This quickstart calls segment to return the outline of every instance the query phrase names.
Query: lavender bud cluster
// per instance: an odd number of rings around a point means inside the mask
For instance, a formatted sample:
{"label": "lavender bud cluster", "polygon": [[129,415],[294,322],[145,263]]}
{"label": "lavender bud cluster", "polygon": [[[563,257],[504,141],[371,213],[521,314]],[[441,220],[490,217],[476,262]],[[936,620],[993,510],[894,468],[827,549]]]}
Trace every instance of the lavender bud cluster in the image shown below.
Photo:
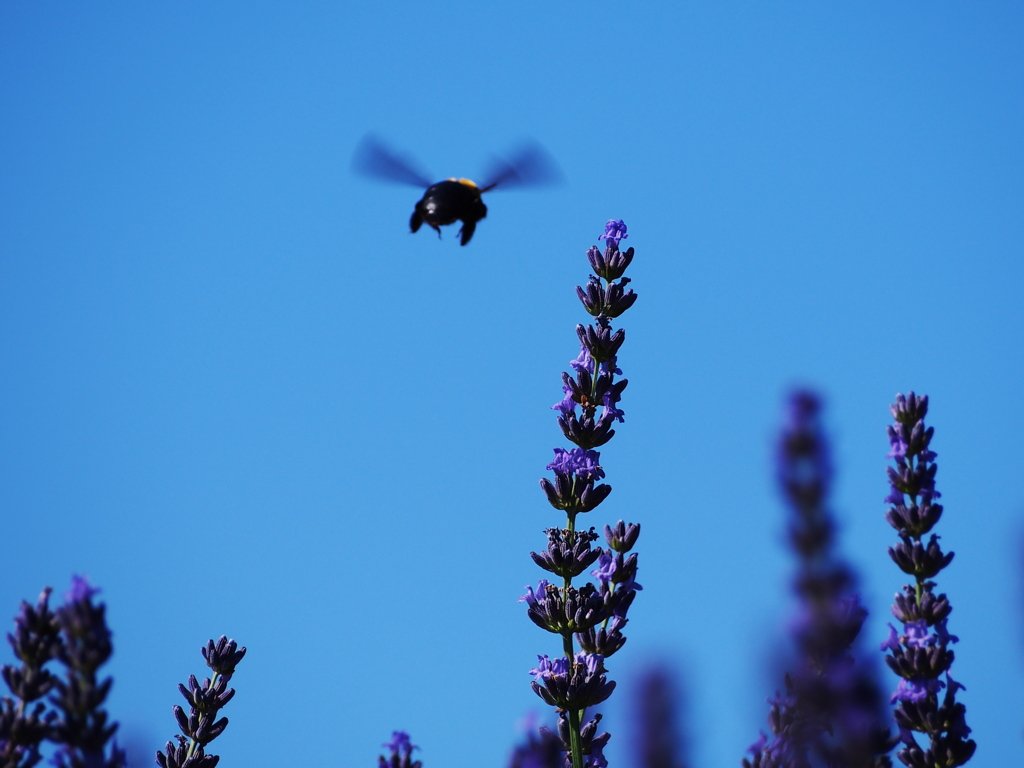
{"label": "lavender bud cluster", "polygon": [[98,679],[97,671],[112,655],[111,634],[105,622],[105,605],[93,603],[92,598],[99,590],[91,587],[85,579],[75,576],[64,604],[56,612],[56,622],[60,628],[62,641],[56,648],[56,657],[67,669],[66,679],[56,679],[54,687],[56,695],[51,698],[58,711],[51,738],[61,745],[52,761],[59,768],[121,768],[126,765],[126,754],[113,743],[109,755],[105,754],[105,746],[117,729],[117,722],[108,722],[108,714],[102,707],[113,683],[112,678]]}
{"label": "lavender bud cluster", "polygon": [[868,612],[860,605],[854,572],[834,553],[835,524],[827,505],[831,476],[828,445],[819,423],[820,402],[812,392],[797,392],[790,398],[788,418],[779,442],[778,459],[779,482],[791,513],[787,537],[799,563],[794,586],[800,609],[792,630],[796,657],[790,672],[784,675],[785,692],[770,698],[769,723],[773,736],[770,741],[764,733],[750,749],[753,758],[743,760],[744,768],[774,768],[820,765],[836,768],[890,768],[888,753],[895,744],[887,728],[882,698],[870,666],[850,652]]}
{"label": "lavender bud cluster", "polygon": [[0,701],[0,767],[5,768],[30,768],[40,761],[39,747],[49,733],[56,713],[48,709],[42,698],[53,689],[57,679],[44,666],[53,659],[60,644],[60,631],[54,614],[47,605],[52,591],[48,586],[41,593],[35,607],[23,601],[15,621],[15,632],[7,636],[16,657],[21,663],[20,668],[5,664],[2,669],[2,678],[15,698],[5,696]]}
{"label": "lavender bud cluster", "polygon": [[[537,626],[562,638],[562,656],[553,658],[540,654],[531,686],[535,693],[558,713],[558,736],[567,768],[606,768],[603,750],[611,734],[598,732],[601,714],[585,722],[586,710],[608,699],[616,683],[607,679],[605,660],[624,646],[627,612],[641,586],[636,582],[637,556],[630,553],[641,527],[621,521],[603,529],[608,549],[593,546],[599,537],[594,528],[576,529],[577,515],[592,511],[608,497],[612,486],[598,482],[606,477],[597,449],[615,435],[614,424],[624,422],[624,413],[618,405],[627,382],[617,364],[617,355],[625,339],[624,329],[613,330],[612,321],[634,305],[637,297],[623,275],[633,258],[635,249],[619,251],[619,242],[629,236],[622,220],[611,220],[600,238],[607,240],[604,254],[594,246],[586,253],[593,272],[585,287],[577,287],[577,296],[595,322],[576,326],[581,352],[570,364],[573,373],[562,373],[563,400],[554,405],[562,433],[575,448],[554,448],[554,460],[546,466],[555,477],[539,481],[551,506],[566,513],[565,527],[546,529],[547,549],[530,554],[535,563],[558,580],[541,579],[536,589],[530,586],[521,601],[527,602],[527,615]],[[597,581],[576,586],[571,582],[596,563],[591,573]]]}
{"label": "lavender bud cluster", "polygon": [[394,731],[392,735],[392,740],[381,745],[390,751],[389,757],[379,756],[379,768],[422,768],[422,761],[412,761],[412,751],[420,747],[412,744],[409,734],[403,731]]}
{"label": "lavender bud cluster", "polygon": [[[959,639],[948,632],[947,621],[952,609],[945,594],[936,594],[934,578],[953,560],[953,552],[943,553],[936,534],[930,533],[944,512],[935,487],[936,453],[929,448],[935,429],[925,426],[929,398],[912,393],[897,396],[890,410],[895,422],[886,429],[895,466],[887,467],[891,493],[884,499],[891,505],[885,517],[901,540],[887,551],[895,564],[915,581],[896,594],[891,613],[904,625],[900,633],[890,624],[890,635],[882,645],[888,666],[901,678],[890,702],[897,705],[894,713],[903,747],[898,752],[899,759],[910,768],[950,768],[965,764],[974,754],[976,743],[968,737],[972,730],[966,725],[964,705],[956,701],[956,692],[965,688],[948,674],[955,656],[950,646]],[[928,743],[922,748],[914,734],[923,734]]]}
{"label": "lavender bud cluster", "polygon": [[[41,760],[40,749],[44,741],[55,743],[58,748],[50,761],[58,768],[124,768],[127,756],[111,739],[118,728],[103,707],[112,685],[112,678],[100,679],[98,670],[112,654],[111,634],[106,624],[104,604],[92,602],[98,591],[84,579],[75,575],[64,603],[54,611],[49,607],[50,587],[44,588],[35,607],[23,602],[15,622],[15,632],[7,637],[21,666],[4,665],[1,675],[14,697],[0,698],[0,768],[30,768]],[[63,678],[45,668],[52,660],[66,669]]]}
{"label": "lavender bud cluster", "polygon": [[219,711],[234,697],[235,689],[227,687],[237,665],[246,653],[246,647],[238,648],[236,642],[222,635],[216,643],[211,639],[201,651],[207,665],[213,672],[213,678],[206,678],[200,683],[194,675],[189,677],[188,686],[179,684],[178,689],[189,705],[188,714],[179,704],[173,707],[174,716],[183,735],[176,735],[177,744],[169,740],[165,746],[166,754],[162,751],[156,752],[156,763],[162,768],[214,768],[220,760],[219,756],[206,754],[205,747],[224,731],[228,723],[227,717],[218,718]]}

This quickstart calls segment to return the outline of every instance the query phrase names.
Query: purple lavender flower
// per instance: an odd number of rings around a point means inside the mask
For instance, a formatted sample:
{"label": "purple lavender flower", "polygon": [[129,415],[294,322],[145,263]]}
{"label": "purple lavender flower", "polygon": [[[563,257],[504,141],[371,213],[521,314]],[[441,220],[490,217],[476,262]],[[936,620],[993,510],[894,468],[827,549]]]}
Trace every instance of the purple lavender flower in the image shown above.
{"label": "purple lavender flower", "polygon": [[187,715],[181,706],[175,705],[172,709],[182,734],[175,737],[177,744],[168,741],[165,746],[166,754],[160,750],[156,754],[156,763],[162,768],[215,768],[220,756],[206,754],[205,747],[224,731],[228,723],[227,717],[217,718],[219,712],[234,696],[236,690],[227,687],[237,665],[245,655],[246,647],[239,648],[234,640],[228,640],[225,635],[215,642],[211,639],[201,650],[208,667],[213,671],[213,678],[206,678],[200,683],[194,675],[189,676],[188,687],[179,684],[178,689],[190,706]]}
{"label": "purple lavender flower", "polygon": [[392,740],[381,745],[390,751],[390,755],[386,759],[383,755],[379,757],[379,768],[422,768],[422,761],[412,761],[412,751],[420,748],[412,744],[408,733],[401,731],[393,731]]}
{"label": "purple lavender flower", "polygon": [[608,220],[605,226],[605,233],[598,238],[599,240],[604,239],[608,240],[609,245],[613,245],[617,248],[619,241],[628,237],[627,228],[622,219],[617,220]]}
{"label": "purple lavender flower", "polygon": [[616,684],[606,679],[603,657],[581,651],[575,654],[571,662],[564,657],[551,660],[546,656],[540,656],[538,666],[529,672],[535,677],[530,686],[548,705],[571,712],[578,712],[602,702],[610,696]]}
{"label": "purple lavender flower", "polygon": [[546,468],[555,472],[567,475],[574,475],[578,480],[601,479],[605,477],[603,469],[600,465],[600,454],[596,451],[579,448],[569,450],[554,448],[555,458]]}
{"label": "purple lavender flower", "polygon": [[4,665],[1,676],[14,696],[0,698],[0,766],[15,768],[30,768],[41,760],[39,749],[42,742],[48,735],[56,713],[48,709],[42,698],[53,689],[57,680],[44,666],[55,657],[61,641],[55,615],[49,608],[48,601],[52,591],[48,586],[41,593],[34,607],[23,601],[15,621],[15,632],[7,636],[17,659],[22,662],[20,667]]}
{"label": "purple lavender flower", "polygon": [[616,568],[616,562],[614,557],[609,553],[603,553],[598,560],[599,567],[590,573],[603,585],[607,585],[611,581]]}
{"label": "purple lavender flower", "polygon": [[[929,399],[911,392],[905,396],[899,393],[890,409],[895,422],[886,429],[894,466],[886,468],[891,489],[885,500],[890,506],[885,518],[897,532],[900,541],[889,549],[890,558],[915,581],[896,595],[892,613],[904,626],[901,634],[891,624],[888,638],[880,646],[888,652],[884,660],[900,679],[890,701],[897,705],[894,714],[903,747],[898,752],[899,759],[910,768],[951,768],[965,764],[977,748],[966,725],[964,705],[956,701],[956,692],[965,688],[948,677],[954,655],[949,646],[959,639],[947,631],[947,620],[952,609],[945,594],[935,595],[933,578],[953,560],[953,552],[943,553],[935,534],[930,533],[943,514],[943,506],[935,501],[942,495],[935,489],[936,453],[929,448],[935,430],[924,425]],[[923,749],[914,734],[922,734],[927,743]]]}
{"label": "purple lavender flower", "polygon": [[[58,712],[49,737],[60,745],[52,760],[58,768],[122,768],[126,765],[126,754],[111,740],[119,725],[108,720],[108,714],[102,707],[112,685],[112,677],[101,681],[96,673],[112,654],[111,634],[105,622],[105,604],[93,602],[93,598],[99,591],[81,577],[75,576],[65,602],[55,613],[55,621],[60,630],[62,643],[55,648],[55,656],[66,668],[66,678],[54,680],[55,695],[50,698]],[[112,742],[108,753],[107,742]]]}
{"label": "purple lavender flower", "polygon": [[529,608],[538,604],[540,600],[545,598],[547,589],[550,583],[547,579],[541,579],[538,584],[538,588],[536,592],[528,584],[526,587],[527,593],[519,598],[519,602],[527,602]]}
{"label": "purple lavender flower", "polygon": [[[554,405],[562,433],[575,447],[554,449],[554,459],[547,466],[555,478],[539,481],[551,505],[567,514],[564,528],[547,528],[548,545],[544,553],[530,552],[535,563],[549,573],[562,578],[561,585],[542,579],[536,591],[530,586],[521,601],[527,603],[527,615],[538,627],[562,637],[562,657],[539,656],[539,664],[531,670],[533,691],[559,713],[559,737],[567,768],[606,768],[603,749],[610,735],[597,733],[600,714],[584,723],[586,709],[605,701],[616,685],[607,679],[604,660],[622,648],[628,610],[641,586],[635,582],[637,555],[625,556],[637,539],[640,526],[619,522],[615,529],[605,528],[611,551],[592,546],[597,534],[576,529],[577,515],[592,511],[611,493],[611,486],[597,483],[606,476],[598,449],[614,436],[613,423],[625,421],[620,402],[627,383],[618,364],[618,353],[626,337],[623,329],[612,329],[612,321],[635,304],[637,294],[624,288],[630,281],[622,276],[635,254],[631,247],[625,254],[618,251],[619,241],[627,236],[623,221],[610,221],[602,238],[608,241],[604,256],[593,247],[587,255],[595,274],[590,276],[585,289],[577,286],[577,296],[595,322],[575,328],[581,349],[562,376],[563,399]],[[576,587],[571,582],[596,562],[601,564],[593,573],[600,583]]]}
{"label": "purple lavender flower", "polygon": [[70,589],[65,594],[65,603],[76,603],[89,600],[101,591],[90,584],[87,578],[77,575],[73,575]]}
{"label": "purple lavender flower", "polygon": [[[599,538],[592,527],[589,531],[572,531],[550,528],[545,531],[548,537],[548,548],[542,553],[531,552],[531,556],[535,563],[544,569],[556,575],[571,578],[579,575],[605,553],[601,548],[592,549],[592,543]],[[529,595],[523,599],[528,599]]]}
{"label": "purple lavender flower", "polygon": [[870,666],[851,651],[866,615],[855,592],[855,574],[834,554],[834,524],[826,503],[832,475],[827,442],[819,424],[820,401],[810,392],[796,392],[790,399],[787,419],[779,445],[778,478],[790,509],[789,542],[800,562],[794,586],[801,606],[792,628],[796,656],[785,678],[785,691],[770,698],[769,725],[773,735],[770,740],[763,734],[750,748],[751,758],[742,760],[746,768],[779,768],[793,766],[892,766],[887,753],[895,746],[885,722],[882,697]]}

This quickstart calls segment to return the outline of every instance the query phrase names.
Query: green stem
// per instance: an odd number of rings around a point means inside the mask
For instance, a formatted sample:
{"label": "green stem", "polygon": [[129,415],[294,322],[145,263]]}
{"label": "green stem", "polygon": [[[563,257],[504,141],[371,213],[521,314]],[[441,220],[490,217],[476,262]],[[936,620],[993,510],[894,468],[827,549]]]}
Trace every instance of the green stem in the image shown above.
{"label": "green stem", "polygon": [[583,761],[582,746],[580,741],[581,713],[577,710],[569,710],[568,713],[570,729],[570,735],[572,763],[573,768],[583,768]]}
{"label": "green stem", "polygon": [[[579,710],[568,710],[570,741],[570,749],[573,768],[583,768],[583,756],[580,735],[581,722]],[[568,663],[568,676],[572,677],[574,666],[574,649],[573,634],[571,630],[567,630],[563,636],[563,651]],[[567,515],[567,530],[571,533],[575,531],[575,513]],[[564,576],[564,587],[566,591],[566,598],[571,584],[571,577]]]}

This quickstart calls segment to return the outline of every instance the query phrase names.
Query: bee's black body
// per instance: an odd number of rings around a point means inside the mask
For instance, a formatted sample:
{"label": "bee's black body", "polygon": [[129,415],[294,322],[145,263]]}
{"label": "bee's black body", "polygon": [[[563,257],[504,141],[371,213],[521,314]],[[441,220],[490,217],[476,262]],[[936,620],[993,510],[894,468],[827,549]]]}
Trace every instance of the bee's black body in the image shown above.
{"label": "bee's black body", "polygon": [[414,234],[425,223],[441,235],[440,228],[461,220],[460,243],[465,246],[473,236],[477,223],[487,216],[487,208],[482,199],[482,194],[499,186],[503,188],[554,183],[560,179],[560,174],[553,162],[538,144],[526,144],[508,161],[498,160],[492,164],[484,186],[479,186],[466,178],[451,178],[435,183],[417,169],[408,158],[393,152],[372,136],[367,135],[353,154],[352,167],[354,171],[373,178],[416,186],[426,190],[416,205],[410,220],[410,229]]}
{"label": "bee's black body", "polygon": [[483,202],[480,189],[470,180],[453,178],[436,183],[428,187],[421,200],[417,202],[410,220],[410,229],[414,234],[425,223],[440,234],[440,227],[461,220],[460,241],[461,245],[466,245],[473,236],[477,222],[486,217],[487,209]]}

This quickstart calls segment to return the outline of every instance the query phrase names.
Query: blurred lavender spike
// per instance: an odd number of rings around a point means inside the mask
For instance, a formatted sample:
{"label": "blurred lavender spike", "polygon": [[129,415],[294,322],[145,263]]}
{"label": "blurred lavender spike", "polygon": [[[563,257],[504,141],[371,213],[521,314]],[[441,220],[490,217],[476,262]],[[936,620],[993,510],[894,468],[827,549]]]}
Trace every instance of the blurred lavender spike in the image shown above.
{"label": "blurred lavender spike", "polygon": [[690,764],[688,757],[688,746],[679,727],[683,702],[672,674],[667,665],[660,664],[649,668],[639,678],[634,706],[633,763],[637,768],[687,768]]}
{"label": "blurred lavender spike", "polygon": [[792,627],[795,655],[784,678],[784,691],[769,699],[771,739],[763,734],[750,748],[751,758],[741,761],[746,768],[788,768],[792,766],[831,766],[837,768],[888,768],[892,764],[888,754],[894,746],[872,665],[850,652],[867,614],[856,595],[856,575],[834,552],[835,525],[827,504],[832,474],[827,440],[820,425],[820,400],[813,392],[797,391],[789,398],[787,418],[780,437],[777,460],[779,481],[791,514],[788,530],[790,545],[799,562],[794,586],[799,605],[798,614]]}
{"label": "blurred lavender spike", "polygon": [[530,715],[523,722],[524,738],[518,743],[509,757],[508,768],[562,768],[564,761],[565,752],[562,741],[556,733],[545,727],[536,727],[536,716]]}
{"label": "blurred lavender spike", "polygon": [[54,658],[61,642],[58,623],[48,603],[52,590],[48,586],[41,593],[34,607],[23,601],[15,621],[15,632],[7,636],[17,659],[22,662],[21,666],[3,665],[2,677],[15,698],[4,696],[0,701],[0,765],[4,768],[30,768],[41,760],[39,747],[50,731],[56,712],[47,709],[43,697],[52,690],[57,680],[44,666]]}
{"label": "blurred lavender spike", "polygon": [[56,679],[54,687],[56,694],[50,698],[59,713],[48,738],[60,745],[51,762],[58,768],[125,768],[126,755],[113,738],[119,724],[108,720],[108,713],[102,707],[113,684],[112,678],[98,679],[97,672],[113,653],[111,633],[105,622],[105,604],[92,602],[98,591],[84,577],[73,576],[71,589],[65,597],[65,603],[54,613],[61,635],[61,642],[55,649],[56,659],[67,668],[65,679]]}

